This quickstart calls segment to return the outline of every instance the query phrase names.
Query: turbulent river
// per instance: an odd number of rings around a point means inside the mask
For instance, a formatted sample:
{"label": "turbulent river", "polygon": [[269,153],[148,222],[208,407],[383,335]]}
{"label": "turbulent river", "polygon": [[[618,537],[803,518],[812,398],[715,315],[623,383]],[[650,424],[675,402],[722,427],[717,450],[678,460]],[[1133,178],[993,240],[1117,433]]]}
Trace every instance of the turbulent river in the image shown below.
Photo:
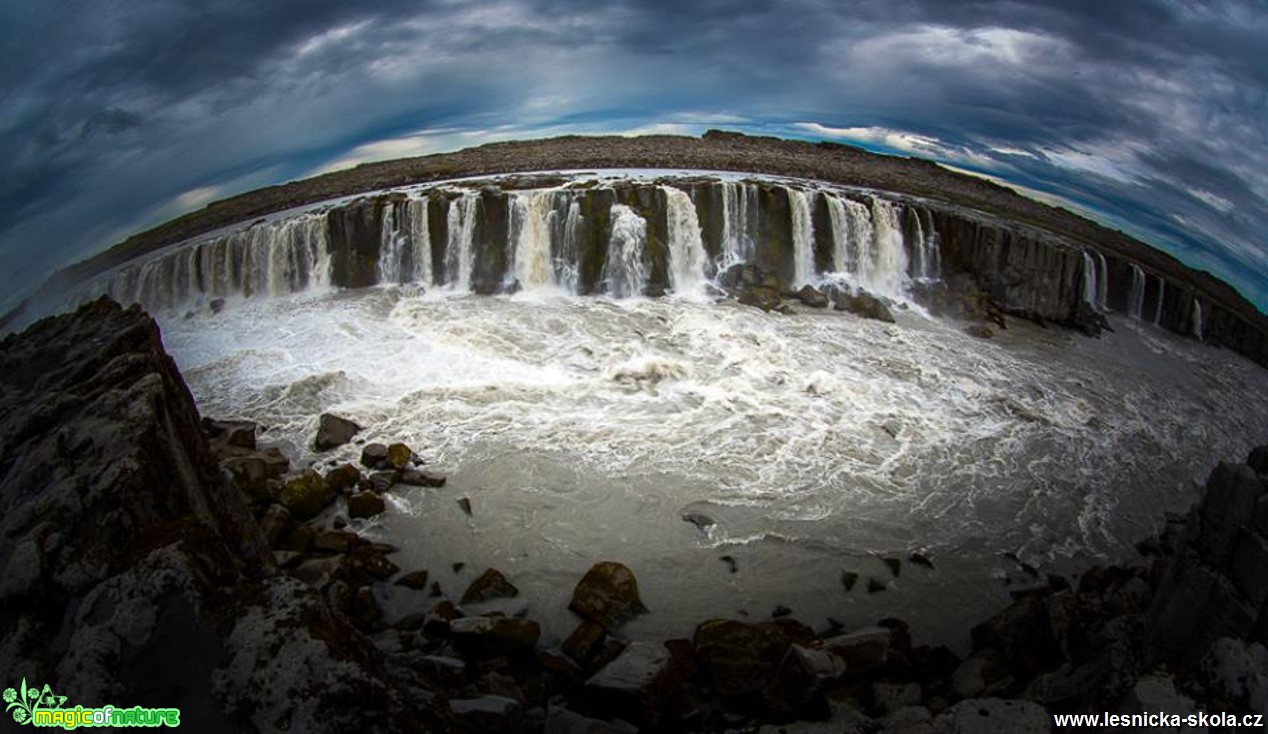
{"label": "turbulent river", "polygon": [[[1091,563],[1131,559],[1133,542],[1157,530],[1165,512],[1186,510],[1211,465],[1268,439],[1268,372],[1240,357],[1117,314],[1110,317],[1116,332],[1097,339],[1014,321],[992,341],[968,336],[959,325],[900,308],[894,325],[811,308],[784,315],[699,298],[617,299],[544,293],[479,297],[393,286],[341,291],[320,289],[269,298],[231,297],[221,313],[159,313],[164,336],[205,416],[249,418],[266,426],[261,439],[281,444],[299,467],[357,460],[357,445],[315,456],[310,446],[320,412],[333,411],[365,426],[359,440],[406,442],[449,481],[445,488],[390,490],[388,512],[352,528],[400,547],[393,559],[404,570],[426,568],[454,598],[488,566],[505,572],[549,634],[566,635],[574,623],[565,609],[574,582],[596,560],[620,560],[635,570],[649,613],[625,628],[634,639],[688,636],[696,623],[714,615],[766,619],[779,603],[816,628],[833,618],[852,628],[891,615],[907,619],[919,640],[962,645],[965,628],[1006,603],[1009,591],[1040,583],[1007,553],[1044,572],[1073,575]],[[397,613],[425,608],[425,594],[392,587],[385,606]],[[681,519],[686,512],[715,520],[707,530]],[[932,558],[934,569],[906,562],[912,550]],[[852,592],[842,585],[843,571],[861,574]],[[897,578],[882,558],[903,559]],[[470,498],[470,518],[456,500]],[[886,588],[869,594],[869,578]]]}

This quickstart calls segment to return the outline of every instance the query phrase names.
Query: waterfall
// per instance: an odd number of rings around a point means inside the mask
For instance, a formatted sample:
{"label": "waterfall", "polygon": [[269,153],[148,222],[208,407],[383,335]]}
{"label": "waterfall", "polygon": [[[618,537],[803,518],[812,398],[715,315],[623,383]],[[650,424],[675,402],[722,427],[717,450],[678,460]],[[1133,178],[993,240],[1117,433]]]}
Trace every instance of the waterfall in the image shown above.
{"label": "waterfall", "polygon": [[417,199],[410,199],[406,205],[407,233],[409,245],[409,255],[412,271],[405,274],[407,281],[421,283],[430,286],[432,279],[431,247],[429,225],[429,199],[424,197]]}
{"label": "waterfall", "polygon": [[563,198],[567,208],[562,224],[562,230],[558,239],[558,251],[552,249],[556,282],[568,293],[575,295],[578,291],[580,254],[586,223],[581,211],[580,201],[572,198]]}
{"label": "waterfall", "polygon": [[696,209],[689,195],[677,188],[662,186],[667,201],[668,241],[669,258],[668,271],[670,288],[678,295],[703,295],[704,291],[706,254],[701,235],[701,230]]}
{"label": "waterfall", "polygon": [[799,287],[809,283],[815,273],[813,250],[814,229],[809,202],[806,192],[786,188],[789,198],[794,257],[794,268],[793,287]]}
{"label": "waterfall", "polygon": [[908,246],[914,257],[914,261],[911,274],[913,278],[923,281],[937,280],[940,276],[940,253],[937,232],[933,227],[931,218],[927,223],[921,218],[919,210],[912,208],[907,208],[907,214],[912,223],[912,233],[915,241]]}
{"label": "waterfall", "polygon": [[1161,321],[1166,290],[1166,280],[1159,276],[1158,281],[1158,294],[1153,321],[1154,325],[1160,325]]}
{"label": "waterfall", "polygon": [[1099,268],[1097,280],[1097,306],[1099,310],[1103,312],[1107,311],[1108,274],[1106,261],[1103,255],[1097,251],[1096,256],[1098,262]]}
{"label": "waterfall", "polygon": [[734,182],[723,182],[721,186],[722,190],[722,229],[719,271],[741,262],[754,262],[755,250],[750,217],[758,211],[756,187]]}
{"label": "waterfall", "polygon": [[874,197],[871,200],[871,215],[873,234],[873,267],[870,274],[864,274],[864,285],[874,292],[894,298],[902,298],[905,293],[908,264],[908,258],[903,244],[902,235],[896,208],[893,204]]}
{"label": "waterfall", "polygon": [[471,274],[474,267],[474,249],[473,244],[478,206],[478,193],[469,191],[450,201],[447,218],[448,226],[448,240],[445,253],[445,269],[446,285],[457,291],[469,291]]}
{"label": "waterfall", "polygon": [[399,232],[396,220],[396,206],[389,202],[383,209],[380,228],[381,238],[378,265],[378,282],[382,284],[396,284],[402,282],[402,258],[405,250],[404,245],[404,236]]}
{"label": "waterfall", "polygon": [[554,191],[515,192],[510,199],[508,233],[513,246],[513,272],[521,288],[525,290],[536,290],[555,283],[555,269],[552,260],[552,230]]}
{"label": "waterfall", "polygon": [[1130,286],[1128,302],[1128,314],[1135,319],[1140,319],[1142,316],[1144,304],[1146,281],[1145,273],[1136,265],[1132,263],[1131,268],[1131,273],[1132,277]]}
{"label": "waterfall", "polygon": [[137,303],[150,310],[173,308],[187,302],[206,297],[281,295],[328,284],[330,279],[326,219],[323,214],[307,214],[263,223],[218,237],[163,252],[144,262],[125,267],[105,277],[99,290],[124,304]]}
{"label": "waterfall", "polygon": [[619,298],[642,295],[648,278],[646,243],[647,221],[626,205],[614,204],[611,208],[611,233],[603,276],[610,295]]}
{"label": "waterfall", "polygon": [[1095,261],[1089,252],[1083,250],[1083,302],[1094,308],[1096,307],[1096,303],[1098,291],[1097,282],[1097,270]]}
{"label": "waterfall", "polygon": [[1204,340],[1204,328],[1202,308],[1200,300],[1193,298],[1192,323],[1192,333],[1198,340]]}

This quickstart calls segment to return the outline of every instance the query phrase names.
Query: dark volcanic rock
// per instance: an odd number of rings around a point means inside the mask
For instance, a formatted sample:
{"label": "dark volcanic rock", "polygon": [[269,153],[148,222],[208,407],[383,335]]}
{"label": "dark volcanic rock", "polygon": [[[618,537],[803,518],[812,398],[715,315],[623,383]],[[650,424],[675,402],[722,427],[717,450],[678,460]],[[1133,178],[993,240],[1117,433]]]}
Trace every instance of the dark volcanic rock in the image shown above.
{"label": "dark volcanic rock", "polygon": [[810,285],[804,285],[796,294],[797,298],[805,305],[815,308],[826,308],[829,304],[828,298],[822,292]]}
{"label": "dark volcanic rock", "polygon": [[610,631],[614,631],[631,619],[647,610],[641,601],[635,576],[629,568],[617,562],[601,562],[594,565],[576,585],[569,608],[581,617],[598,623]]}
{"label": "dark volcanic rock", "polygon": [[840,311],[848,311],[864,318],[891,323],[895,320],[887,304],[877,297],[865,291],[860,291],[854,295],[843,292],[838,295],[834,308]]}
{"label": "dark volcanic rock", "polygon": [[367,468],[374,470],[378,470],[387,468],[388,455],[388,446],[378,443],[370,443],[363,447],[360,459],[360,463]]}
{"label": "dark volcanic rock", "polygon": [[353,519],[373,517],[383,512],[386,507],[385,502],[379,494],[372,490],[366,490],[352,495],[347,499],[349,517]]}
{"label": "dark volcanic rock", "polygon": [[461,598],[460,603],[464,605],[486,601],[497,598],[510,598],[518,596],[519,590],[512,584],[497,570],[490,568],[472,582]]}
{"label": "dark volcanic rock", "polygon": [[709,676],[715,690],[724,697],[737,697],[760,693],[772,680],[790,645],[780,630],[772,625],[755,625],[733,620],[718,619],[705,622],[696,629],[693,640],[694,654]]}
{"label": "dark volcanic rock", "polygon": [[314,446],[317,451],[325,451],[348,443],[362,429],[359,425],[347,419],[324,412],[319,419],[319,427],[314,440]]}
{"label": "dark volcanic rock", "polygon": [[343,731],[354,729],[413,732],[442,722],[383,670],[371,645],[315,591],[298,580],[277,574],[264,538],[237,491],[222,482],[190,394],[163,348],[156,325],[145,314],[101,299],[69,315],[44,320],[0,343],[0,508],[0,557],[5,559],[0,609],[7,632],[0,650],[0,666],[15,680],[37,681],[76,701],[178,706],[208,729]]}

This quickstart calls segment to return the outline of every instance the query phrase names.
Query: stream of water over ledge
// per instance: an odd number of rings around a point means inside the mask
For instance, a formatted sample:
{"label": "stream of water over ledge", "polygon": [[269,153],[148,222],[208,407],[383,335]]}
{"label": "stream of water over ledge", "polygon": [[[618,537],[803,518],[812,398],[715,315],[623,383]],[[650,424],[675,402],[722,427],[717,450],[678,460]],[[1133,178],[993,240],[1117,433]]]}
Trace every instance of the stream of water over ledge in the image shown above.
{"label": "stream of water over ledge", "polygon": [[[812,308],[785,315],[700,299],[580,297],[541,293],[480,297],[393,286],[341,291],[317,290],[264,299],[230,298],[223,311],[159,315],[165,339],[205,415],[251,419],[265,425],[261,440],[280,443],[298,466],[357,460],[355,444],[316,456],[310,447],[320,412],[336,412],[366,427],[358,439],[406,442],[449,481],[443,489],[392,489],[387,513],[352,528],[402,548],[392,559],[405,570],[427,569],[453,599],[488,566],[505,572],[549,634],[566,635],[576,622],[565,609],[574,583],[596,560],[620,560],[634,569],[650,612],[624,629],[633,639],[689,636],[696,623],[714,615],[766,619],[779,603],[816,628],[833,618],[853,628],[891,614],[909,621],[918,640],[962,645],[966,627],[1007,603],[1008,591],[1039,583],[1005,552],[1046,572],[1072,574],[1091,563],[1132,558],[1132,542],[1154,531],[1166,510],[1185,510],[1214,462],[1268,440],[1268,372],[1241,357],[1124,317],[1110,316],[1116,332],[1097,339],[1014,321],[992,341],[968,336],[959,325],[900,308],[895,325]],[[392,587],[389,610],[426,609],[426,594]],[[707,531],[681,518],[686,512],[715,521]],[[934,569],[905,561],[912,550],[932,558]],[[842,572],[861,574],[852,592],[842,586]],[[896,578],[881,558],[904,559]],[[470,498],[470,518],[455,500]],[[868,593],[872,577],[886,590]]]}

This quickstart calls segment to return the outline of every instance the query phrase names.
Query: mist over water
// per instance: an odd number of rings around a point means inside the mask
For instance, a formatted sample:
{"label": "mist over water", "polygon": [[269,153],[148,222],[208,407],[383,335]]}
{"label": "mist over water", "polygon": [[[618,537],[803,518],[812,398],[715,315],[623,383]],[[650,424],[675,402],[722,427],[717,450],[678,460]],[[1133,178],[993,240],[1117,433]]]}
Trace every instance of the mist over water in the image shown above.
{"label": "mist over water", "polygon": [[[1164,510],[1185,510],[1212,464],[1267,439],[1268,376],[1251,362],[1129,319],[1111,316],[1116,333],[1099,340],[1019,323],[988,342],[913,310],[899,310],[897,325],[809,309],[788,316],[685,298],[579,298],[546,291],[494,297],[458,296],[405,286],[337,292],[320,290],[266,299],[231,298],[223,313],[161,314],[164,337],[206,415],[253,419],[267,427],[261,439],[280,442],[299,465],[357,459],[355,445],[316,458],[309,447],[319,412],[333,411],[361,423],[365,440],[405,441],[450,482],[443,490],[393,489],[388,513],[353,527],[403,548],[393,559],[404,569],[425,568],[454,596],[489,565],[507,573],[550,632],[565,635],[573,622],[564,610],[574,581],[597,559],[621,560],[635,570],[651,613],[627,628],[633,637],[685,636],[704,618],[742,613],[761,620],[781,602],[815,627],[832,617],[854,626],[893,614],[910,620],[920,638],[955,643],[960,630],[1006,602],[1008,589],[1035,583],[1004,552],[1051,572],[1071,573],[1091,562],[1131,558],[1131,543],[1156,529]],[[904,557],[916,549],[935,559],[936,571],[907,564],[894,580],[878,556]],[[864,580],[847,595],[839,580],[843,570],[861,572]],[[680,518],[687,511],[716,520],[707,533]],[[863,589],[870,575],[888,584],[888,591],[870,595]],[[638,237],[637,216],[625,216],[621,237]],[[467,518],[455,501],[470,497],[474,517]],[[388,603],[417,608],[422,599],[398,598]],[[620,278],[636,278],[637,267],[627,260]]]}

